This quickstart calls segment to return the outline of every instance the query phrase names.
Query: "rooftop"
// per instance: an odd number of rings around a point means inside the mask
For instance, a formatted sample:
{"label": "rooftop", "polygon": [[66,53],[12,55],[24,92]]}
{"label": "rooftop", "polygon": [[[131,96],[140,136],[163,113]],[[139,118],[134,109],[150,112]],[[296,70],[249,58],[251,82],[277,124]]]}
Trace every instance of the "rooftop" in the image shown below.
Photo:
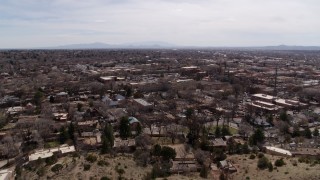
{"label": "rooftop", "polygon": [[134,99],[134,101],[144,106],[152,106],[152,104],[144,100],[139,98],[140,99]]}
{"label": "rooftop", "polygon": [[275,98],[276,97],[265,94],[256,94],[252,95],[252,97],[256,97],[266,99],[271,100]]}
{"label": "rooftop", "polygon": [[53,156],[53,153],[56,152],[61,151],[62,154],[66,153],[73,152],[75,151],[75,147],[73,146],[69,146],[65,144],[58,147],[49,149],[45,149],[39,150],[34,153],[29,155],[29,161],[33,161],[38,159],[41,158],[41,159],[46,158]]}
{"label": "rooftop", "polygon": [[286,155],[292,156],[292,153],[289,151],[284,149],[271,146],[265,146],[266,149],[272,151]]}

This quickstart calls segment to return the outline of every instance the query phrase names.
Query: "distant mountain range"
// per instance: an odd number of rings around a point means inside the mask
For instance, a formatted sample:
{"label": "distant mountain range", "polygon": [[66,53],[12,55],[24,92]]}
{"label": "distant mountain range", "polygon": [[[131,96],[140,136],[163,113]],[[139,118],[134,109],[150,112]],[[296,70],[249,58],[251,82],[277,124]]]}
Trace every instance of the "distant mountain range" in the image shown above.
{"label": "distant mountain range", "polygon": [[251,47],[254,49],[271,50],[318,50],[316,51],[320,50],[320,46],[292,46],[284,45],[280,45],[278,46],[272,46],[256,47]]}
{"label": "distant mountain range", "polygon": [[149,42],[139,42],[135,43],[119,44],[109,44],[98,42],[86,44],[75,44],[65,45],[53,47],[43,48],[46,49],[142,49],[149,48],[153,49],[164,48],[173,48],[178,46],[169,43],[157,41],[151,41]]}
{"label": "distant mountain range", "polygon": [[134,43],[118,44],[108,44],[99,42],[84,44],[74,44],[58,46],[54,47],[36,48],[34,49],[171,49],[169,48],[176,49],[228,49],[249,50],[313,50],[318,51],[320,50],[320,46],[290,46],[286,45],[272,46],[259,46],[237,47],[226,47],[220,46],[222,47],[216,46],[181,46],[159,41],[150,41],[146,42],[138,42]]}

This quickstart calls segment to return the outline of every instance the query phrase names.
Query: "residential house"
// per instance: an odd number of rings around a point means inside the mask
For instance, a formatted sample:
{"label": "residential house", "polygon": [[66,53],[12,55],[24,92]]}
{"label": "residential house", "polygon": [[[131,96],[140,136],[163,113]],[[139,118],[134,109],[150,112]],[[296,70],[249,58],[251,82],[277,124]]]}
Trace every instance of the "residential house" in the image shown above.
{"label": "residential house", "polygon": [[221,138],[214,138],[213,140],[209,140],[209,147],[223,149],[225,149],[223,150],[227,149],[227,142],[225,141]]}
{"label": "residential house", "polygon": [[63,155],[74,152],[76,151],[74,146],[70,146],[66,144],[64,144],[58,147],[54,148],[53,148],[42,150],[37,150],[33,153],[28,156],[28,158],[29,162],[37,160],[40,158],[43,159],[53,156],[55,154],[59,155]]}
{"label": "residential house", "polygon": [[235,166],[229,161],[227,160],[222,160],[224,161],[219,161],[219,165],[220,169],[227,173],[230,173],[237,172],[237,170]]}
{"label": "residential house", "polygon": [[178,144],[174,145],[167,145],[170,147],[176,150],[176,156],[173,160],[172,163],[172,167],[170,168],[170,172],[173,173],[193,172],[195,172],[199,170],[200,168],[198,164],[195,159],[195,157],[192,151],[186,149],[184,144]]}
{"label": "residential house", "polygon": [[136,146],[135,139],[127,139],[115,138],[114,143],[113,149],[118,150],[116,151],[130,152],[134,150]]}
{"label": "residential house", "polygon": [[60,92],[56,94],[54,98],[55,102],[58,103],[67,102],[69,98],[69,96],[67,92]]}
{"label": "residential house", "polygon": [[140,99],[133,99],[133,105],[137,106],[139,110],[144,111],[149,111],[153,109],[153,104],[150,103],[144,100],[139,98]]}

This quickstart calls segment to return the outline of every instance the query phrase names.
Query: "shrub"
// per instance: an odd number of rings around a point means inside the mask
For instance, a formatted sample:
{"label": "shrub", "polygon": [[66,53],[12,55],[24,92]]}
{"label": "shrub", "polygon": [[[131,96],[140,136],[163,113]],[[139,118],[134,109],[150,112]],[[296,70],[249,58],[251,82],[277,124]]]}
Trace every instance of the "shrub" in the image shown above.
{"label": "shrub", "polygon": [[208,168],[206,166],[202,166],[201,170],[200,171],[200,177],[205,178],[209,177],[208,176]]}
{"label": "shrub", "polygon": [[28,164],[24,166],[25,169],[29,171],[34,171],[34,169],[31,164]]}
{"label": "shrub", "polygon": [[46,168],[42,167],[37,171],[37,175],[41,177],[42,176],[45,174],[45,169]]}
{"label": "shrub", "polygon": [[143,180],[149,180],[154,179],[156,178],[152,178],[152,175],[149,171],[143,178]]}
{"label": "shrub", "polygon": [[88,162],[93,163],[97,160],[97,157],[94,155],[91,154],[87,156],[86,159]]}
{"label": "shrub", "polygon": [[275,166],[280,167],[284,165],[285,165],[285,163],[282,157],[281,159],[277,159],[275,162]]}
{"label": "shrub", "polygon": [[307,157],[301,157],[297,160],[301,163],[305,163],[309,164],[311,161],[311,159]]}
{"label": "shrub", "polygon": [[264,157],[264,154],[263,153],[259,153],[258,156],[258,158],[260,158]]}
{"label": "shrub", "polygon": [[51,169],[51,171],[56,172],[54,173],[58,172],[63,169],[63,165],[61,164],[58,164],[54,165]]}
{"label": "shrub", "polygon": [[100,166],[108,166],[109,164],[109,163],[103,160],[99,160],[97,164]]}
{"label": "shrub", "polygon": [[249,159],[255,159],[256,156],[253,154],[252,153],[249,157]]}
{"label": "shrub", "polygon": [[163,166],[166,164],[159,165],[161,164],[154,164],[152,170],[150,174],[151,178],[152,179],[156,179],[158,177],[167,177],[169,175],[167,169],[168,171],[168,168]]}
{"label": "shrub", "polygon": [[295,159],[293,162],[292,160],[292,165],[295,166],[297,166],[297,161]]}
{"label": "shrub", "polygon": [[161,156],[164,157],[162,158],[166,160],[173,159],[176,157],[176,153],[175,149],[172,148],[167,146],[163,146],[165,147],[162,147],[161,152]]}
{"label": "shrub", "polygon": [[[18,166],[16,166],[15,171],[16,177],[18,177],[22,176],[21,175],[22,168]],[[20,178],[16,178],[18,179]]]}
{"label": "shrub", "polygon": [[268,163],[268,168],[269,172],[272,172],[273,170],[273,166],[271,162]]}
{"label": "shrub", "polygon": [[46,158],[45,163],[46,161],[46,165],[52,165],[56,163],[58,159],[56,155],[53,155],[53,156]]}
{"label": "shrub", "polygon": [[80,154],[78,152],[74,152],[73,154],[72,152],[72,157],[76,157],[75,158],[77,157],[80,158]]}
{"label": "shrub", "polygon": [[91,166],[90,164],[84,164],[84,171],[86,171],[90,170]]}
{"label": "shrub", "polygon": [[102,177],[101,176],[100,180],[112,180],[106,176]]}
{"label": "shrub", "polygon": [[225,180],[226,178],[224,174],[225,173],[221,173],[219,177],[219,180]]}
{"label": "shrub", "polygon": [[124,174],[125,172],[125,170],[121,168],[120,169],[116,169],[117,173],[120,175]]}
{"label": "shrub", "polygon": [[301,157],[298,159],[299,163],[302,163],[306,160],[302,157]]}
{"label": "shrub", "polygon": [[258,164],[257,165],[259,169],[264,169],[268,167],[269,160],[265,157],[263,157],[258,160]]}

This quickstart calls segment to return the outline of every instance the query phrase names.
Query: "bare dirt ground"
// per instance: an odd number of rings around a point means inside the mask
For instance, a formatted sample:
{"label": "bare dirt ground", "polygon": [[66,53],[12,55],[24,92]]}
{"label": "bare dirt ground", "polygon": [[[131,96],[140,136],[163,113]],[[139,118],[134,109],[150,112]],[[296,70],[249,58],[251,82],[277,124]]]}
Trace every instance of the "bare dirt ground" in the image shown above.
{"label": "bare dirt ground", "polygon": [[[22,179],[30,180],[31,179],[48,179],[67,180],[65,179],[71,180],[75,179],[77,180],[81,179],[82,180],[100,180],[100,178],[105,176],[111,179],[116,179],[119,177],[119,173],[116,170],[116,165],[120,169],[124,170],[122,177],[126,179],[131,179],[135,180],[142,179],[147,173],[151,171],[151,166],[145,167],[141,167],[137,166],[133,159],[131,155],[123,155],[116,157],[111,157],[100,155],[99,154],[97,162],[90,163],[84,159],[86,158],[82,156],[78,158],[68,157],[64,157],[59,159],[58,164],[63,164],[63,168],[59,173],[54,173],[50,170],[52,166],[45,166],[45,172],[43,176],[39,176],[33,171],[24,170],[21,175]],[[102,160],[108,164],[101,166],[97,164],[99,160]],[[91,166],[89,170],[85,171],[84,168],[84,164],[90,164]]]}
{"label": "bare dirt ground", "polygon": [[[320,165],[318,164],[315,165],[303,163],[299,163],[297,158],[284,158],[286,165],[282,166],[283,167],[278,167],[271,172],[268,171],[268,169],[262,170],[257,169],[258,156],[254,159],[249,159],[249,155],[232,155],[227,158],[234,162],[237,168],[237,172],[230,175],[230,179],[239,180],[251,179],[252,180],[283,180],[287,179],[296,180],[316,180],[320,179]],[[282,157],[268,155],[264,155],[274,164],[275,160],[279,159]],[[297,162],[297,166],[294,166],[294,161]]]}
{"label": "bare dirt ground", "polygon": [[[205,180],[203,178],[199,177],[199,173],[189,173],[191,174],[184,175],[180,175],[176,174],[172,175],[169,177],[168,177],[164,179],[171,180],[203,180],[201,179]],[[211,179],[213,178],[209,175],[207,179]],[[164,178],[160,178],[158,179],[162,179]]]}
{"label": "bare dirt ground", "polygon": [[[45,166],[44,161],[37,169],[33,171],[27,170],[23,170],[21,175],[21,179],[25,180],[38,179],[42,180],[46,179],[69,180],[100,180],[100,178],[105,176],[111,179],[118,179],[119,175],[116,169],[123,169],[124,171],[123,178],[129,180],[139,180],[143,179],[146,174],[151,171],[152,167],[151,166],[143,167],[137,166],[133,159],[132,155],[128,154],[120,154],[116,157],[111,157],[107,155],[102,155],[94,154],[99,158],[93,163],[88,162],[85,158],[87,156],[73,157],[64,157],[60,158],[56,164],[63,164],[63,169],[57,173],[52,172],[51,169],[52,166]],[[199,175],[199,173],[189,173],[185,175],[174,174],[169,177],[165,178],[156,178],[160,180],[162,179],[173,180],[194,180],[203,179]],[[44,167],[44,175],[40,176],[36,172],[42,167]],[[107,162],[108,165],[104,165],[102,166],[98,165],[98,161],[103,160],[103,162]],[[84,164],[90,164],[91,166],[89,170],[85,171],[84,168]],[[209,170],[209,175],[207,179],[212,179],[212,176]]]}
{"label": "bare dirt ground", "polygon": [[[105,176],[111,179],[118,179],[119,175],[116,169],[123,169],[124,171],[122,177],[129,180],[141,180],[149,172],[151,172],[152,166],[143,167],[137,166],[133,159],[132,155],[128,154],[120,155],[120,154],[116,157],[111,157],[107,155],[101,155],[95,154],[98,158],[95,162],[91,163],[86,160],[85,156],[75,157],[71,156],[60,158],[56,164],[63,164],[63,169],[56,173],[51,171],[51,166],[45,166],[44,161],[35,171],[23,170],[21,175],[22,179],[28,180],[35,179],[81,180],[100,180],[100,178]],[[257,168],[258,156],[254,159],[249,159],[249,155],[233,155],[226,158],[233,162],[238,171],[228,176],[230,179],[239,180],[282,180],[286,179],[299,180],[316,180],[320,179],[320,165],[315,163],[315,165],[303,163],[299,163],[297,158],[284,158],[286,165],[278,167],[271,172],[267,169],[261,170]],[[199,173],[190,173],[186,175],[181,175],[175,174],[165,178],[157,178],[157,179],[180,180],[192,180],[203,179],[199,177]],[[278,156],[265,155],[274,164],[275,160],[282,158]],[[44,172],[40,177],[36,172],[43,166]],[[91,166],[89,170],[84,170],[84,164],[88,164]],[[217,179],[212,176],[211,171],[209,171],[209,177],[206,179]],[[106,165],[99,165],[98,161],[106,162]],[[293,165],[293,161],[297,162],[297,166]]]}

